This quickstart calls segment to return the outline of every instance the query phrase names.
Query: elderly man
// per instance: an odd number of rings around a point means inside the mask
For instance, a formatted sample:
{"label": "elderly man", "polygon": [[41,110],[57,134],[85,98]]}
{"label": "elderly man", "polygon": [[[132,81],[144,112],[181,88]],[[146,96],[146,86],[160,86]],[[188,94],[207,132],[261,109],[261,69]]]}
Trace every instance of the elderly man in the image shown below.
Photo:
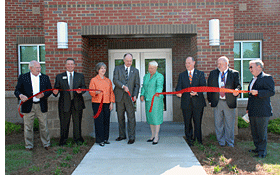
{"label": "elderly man", "polygon": [[249,67],[250,71],[254,77],[251,81],[248,88],[250,90],[247,108],[247,112],[249,116],[251,128],[251,132],[253,139],[254,144],[256,148],[248,151],[251,152],[258,153],[253,157],[265,158],[267,153],[266,147],[267,145],[267,130],[269,118],[272,114],[272,109],[270,99],[271,96],[274,96],[275,92],[275,85],[272,76],[263,72],[264,64],[261,60],[253,60],[249,62]]}
{"label": "elderly man", "polygon": [[23,101],[21,110],[24,115],[23,120],[24,118],[24,132],[25,144],[26,150],[32,150],[34,146],[33,127],[34,119],[36,115],[39,121],[40,134],[41,140],[45,149],[48,150],[50,146],[50,139],[49,132],[47,124],[47,117],[48,105],[47,98],[51,95],[52,91],[41,93],[43,94],[38,95],[27,101],[28,98],[38,93],[47,89],[52,89],[49,77],[41,73],[41,67],[39,62],[34,60],[29,63],[30,72],[23,74],[19,76],[17,85],[16,86],[14,94],[18,99]]}
{"label": "elderly man", "polygon": [[[204,107],[206,106],[205,97],[204,99],[203,93],[191,92],[187,92],[182,94],[177,94],[178,97],[181,97],[181,106],[183,114],[185,127],[185,134],[187,141],[188,145],[191,146],[193,145],[193,141],[196,140],[201,144],[202,144],[202,138],[201,125]],[[186,62],[185,60],[186,71],[182,72],[179,76],[178,83],[175,91],[179,91],[186,88],[191,87],[206,86],[206,81],[205,79],[204,72],[198,70],[194,68],[195,65],[195,61],[193,57],[187,57]],[[193,135],[192,119],[194,123],[194,133]]]}
{"label": "elderly man", "polygon": [[[136,99],[138,95],[140,86],[139,72],[138,69],[134,68],[132,65],[133,58],[132,54],[128,53],[123,56],[124,65],[122,65],[115,67],[114,73],[113,82],[115,85],[114,91],[118,118],[119,128],[119,136],[116,140],[116,141],[120,141],[124,139],[126,139],[125,122],[125,111],[127,112],[128,128],[127,126],[129,140],[127,144],[133,144],[135,141],[135,129],[136,125],[135,116],[135,112],[133,103]],[[131,94],[131,96],[128,95],[128,90]],[[131,98],[133,98],[133,101],[132,100]]]}
{"label": "elderly man", "polygon": [[[237,96],[240,94],[237,92],[232,93],[234,94],[221,92],[220,93],[214,92],[216,93],[207,93],[207,98],[210,105],[214,108],[215,126],[216,135],[219,145],[223,147],[227,144],[231,147],[234,147],[234,136],[235,114],[235,110],[237,102]],[[241,88],[239,80],[239,72],[235,70],[229,68],[229,59],[225,56],[223,56],[218,59],[218,69],[211,71],[208,80],[208,86],[212,87],[227,88],[231,89],[240,90]]]}

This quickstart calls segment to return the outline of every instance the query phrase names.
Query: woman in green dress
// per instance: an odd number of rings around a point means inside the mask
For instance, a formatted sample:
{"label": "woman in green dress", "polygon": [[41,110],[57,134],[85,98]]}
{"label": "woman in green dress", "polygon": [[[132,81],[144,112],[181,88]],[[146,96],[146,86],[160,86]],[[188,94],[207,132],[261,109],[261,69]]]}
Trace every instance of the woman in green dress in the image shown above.
{"label": "woman in green dress", "polygon": [[150,139],[146,141],[149,142],[153,142],[153,145],[157,144],[159,139],[159,135],[160,126],[163,122],[163,95],[157,95],[154,100],[152,112],[149,112],[153,95],[156,93],[158,93],[162,92],[163,88],[164,80],[164,76],[161,74],[157,72],[158,63],[155,61],[150,61],[148,69],[149,73],[146,74],[143,79],[143,86],[141,90],[140,100],[145,102],[146,119],[148,124],[150,124],[152,135]]}

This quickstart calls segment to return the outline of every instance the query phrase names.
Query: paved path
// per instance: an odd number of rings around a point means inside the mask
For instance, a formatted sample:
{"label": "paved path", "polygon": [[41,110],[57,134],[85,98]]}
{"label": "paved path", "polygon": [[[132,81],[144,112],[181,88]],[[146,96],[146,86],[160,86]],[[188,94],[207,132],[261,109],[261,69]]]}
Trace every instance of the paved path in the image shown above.
{"label": "paved path", "polygon": [[111,144],[102,147],[97,144],[93,145],[93,146],[72,174],[75,175],[97,175],[101,174],[120,175],[150,175],[148,174],[155,175],[163,174],[178,175],[182,174],[187,175],[206,175],[206,173],[186,143],[182,136],[183,132],[183,125],[180,123],[166,122],[161,125],[160,139],[158,145],[153,145],[145,141],[150,137],[149,125],[145,123],[137,123],[136,137],[136,141],[133,145],[128,145],[126,140],[118,142],[114,140],[118,135],[116,133],[117,129],[117,124],[111,124],[110,131],[110,140]]}

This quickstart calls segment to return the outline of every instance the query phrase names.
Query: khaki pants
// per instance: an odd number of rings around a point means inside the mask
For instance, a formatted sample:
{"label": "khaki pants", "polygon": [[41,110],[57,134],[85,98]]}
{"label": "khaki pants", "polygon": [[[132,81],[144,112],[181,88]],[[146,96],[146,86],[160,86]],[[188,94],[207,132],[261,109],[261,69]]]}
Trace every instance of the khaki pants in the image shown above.
{"label": "khaki pants", "polygon": [[35,116],[37,116],[39,122],[40,136],[42,142],[44,147],[46,147],[50,146],[50,140],[49,131],[47,125],[47,112],[43,113],[41,112],[41,108],[39,102],[38,104],[34,104],[33,103],[32,108],[30,113],[24,113],[24,129],[25,147],[28,148],[33,148],[34,146],[34,139],[33,128]]}

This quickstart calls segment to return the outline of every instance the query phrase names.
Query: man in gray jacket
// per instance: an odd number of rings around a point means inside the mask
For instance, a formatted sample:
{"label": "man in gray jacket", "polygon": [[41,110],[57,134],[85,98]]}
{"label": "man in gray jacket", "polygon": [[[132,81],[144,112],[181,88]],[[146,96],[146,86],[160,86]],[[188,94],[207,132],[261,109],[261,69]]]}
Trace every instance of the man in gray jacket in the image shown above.
{"label": "man in gray jacket", "polygon": [[[133,102],[137,100],[136,99],[138,95],[140,86],[139,71],[135,68],[131,66],[132,64],[133,58],[132,54],[128,53],[126,54],[125,54],[123,59],[124,63],[124,65],[122,65],[115,67],[113,81],[114,85],[115,83],[114,95],[115,93],[116,108],[118,117],[119,129],[119,136],[116,140],[116,141],[120,141],[124,139],[126,139],[125,120],[125,111],[127,112],[128,128],[128,135],[129,139],[128,144],[133,144],[135,141],[135,125],[136,127],[135,114],[134,106]],[[132,96],[129,96],[128,92],[130,92]]]}

